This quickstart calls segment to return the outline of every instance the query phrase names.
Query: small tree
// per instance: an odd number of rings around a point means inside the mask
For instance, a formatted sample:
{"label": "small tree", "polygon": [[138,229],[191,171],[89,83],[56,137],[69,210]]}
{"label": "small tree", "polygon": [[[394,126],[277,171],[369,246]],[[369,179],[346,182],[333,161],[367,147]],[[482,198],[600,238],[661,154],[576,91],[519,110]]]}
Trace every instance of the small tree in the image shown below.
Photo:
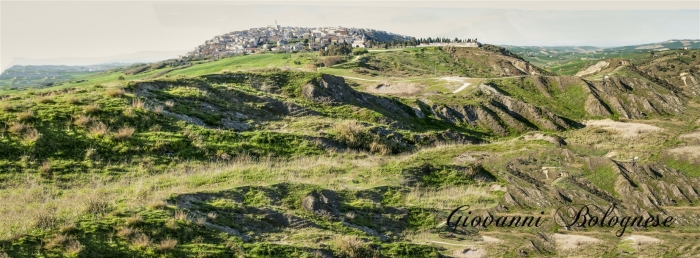
{"label": "small tree", "polygon": [[352,50],[352,54],[355,55],[360,55],[368,53],[368,50],[364,48],[355,48]]}
{"label": "small tree", "polygon": [[125,80],[125,77],[124,76],[120,76],[119,75],[118,80],[123,80],[121,81]]}

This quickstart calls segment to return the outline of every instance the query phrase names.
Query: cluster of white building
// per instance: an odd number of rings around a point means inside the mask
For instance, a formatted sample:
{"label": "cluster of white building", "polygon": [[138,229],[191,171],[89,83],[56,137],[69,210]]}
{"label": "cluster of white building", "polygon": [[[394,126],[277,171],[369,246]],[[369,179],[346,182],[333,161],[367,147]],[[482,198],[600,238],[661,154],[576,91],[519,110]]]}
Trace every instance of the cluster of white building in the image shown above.
{"label": "cluster of white building", "polygon": [[[317,50],[334,43],[345,43],[352,44],[353,47],[366,47],[367,38],[365,34],[366,31],[372,31],[371,29],[367,29],[336,27],[321,27],[317,28],[297,27],[282,27],[278,25],[270,25],[266,27],[252,28],[247,30],[231,32],[223,35],[217,36],[201,45],[197,47],[191,52],[186,55],[186,57],[213,57],[227,55],[249,53],[255,53],[263,51],[290,51]],[[388,32],[381,32],[392,35],[396,35]],[[400,37],[408,39],[405,35]]]}

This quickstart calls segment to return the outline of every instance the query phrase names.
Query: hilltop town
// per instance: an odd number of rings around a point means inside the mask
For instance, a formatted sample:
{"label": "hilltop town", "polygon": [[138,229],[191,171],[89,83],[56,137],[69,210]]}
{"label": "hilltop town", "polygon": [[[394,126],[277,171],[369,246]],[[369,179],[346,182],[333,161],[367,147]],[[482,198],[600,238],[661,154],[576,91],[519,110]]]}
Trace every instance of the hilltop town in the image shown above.
{"label": "hilltop town", "polygon": [[267,27],[253,28],[241,31],[236,31],[217,36],[194,49],[180,58],[203,58],[224,56],[238,54],[249,54],[268,51],[275,52],[285,52],[323,49],[332,44],[349,44],[355,48],[375,47],[384,43],[399,44],[403,46],[452,45],[470,47],[476,47],[480,46],[475,40],[443,39],[417,39],[413,37],[377,30],[365,28],[325,27],[312,28],[308,27],[297,27],[274,25],[268,25]]}
{"label": "hilltop town", "polygon": [[410,41],[412,37],[377,30],[358,28],[332,27],[320,27],[316,28],[270,25],[266,27],[254,28],[241,31],[236,31],[214,37],[185,55],[185,57],[212,57],[236,54],[253,53],[264,51],[287,51],[318,50],[333,43],[340,44],[345,43],[350,44],[354,47],[367,47],[370,40],[381,42],[388,41]]}

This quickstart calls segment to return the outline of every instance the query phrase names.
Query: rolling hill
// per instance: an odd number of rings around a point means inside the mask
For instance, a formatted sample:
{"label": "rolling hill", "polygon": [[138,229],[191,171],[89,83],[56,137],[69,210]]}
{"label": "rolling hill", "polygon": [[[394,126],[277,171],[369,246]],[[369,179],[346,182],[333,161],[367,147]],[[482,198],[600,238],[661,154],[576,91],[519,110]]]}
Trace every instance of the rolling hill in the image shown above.
{"label": "rolling hill", "polygon": [[[606,58],[568,75],[557,75],[521,58],[517,51],[488,45],[481,48],[426,47],[370,51],[357,56],[321,56],[315,53],[241,55],[214,60],[141,65],[86,77],[82,80],[48,88],[0,92],[0,218],[0,255],[15,257],[136,257],[462,257],[467,254],[513,257],[518,255],[567,257],[581,252],[588,256],[655,256],[698,255],[697,237],[691,234],[700,228],[700,221],[694,213],[700,187],[697,153],[700,148],[700,104],[697,100],[700,53],[696,50],[674,50],[632,59]],[[617,228],[563,227],[555,222],[567,215],[554,212],[558,207],[582,204],[603,208],[615,203],[620,216],[670,215],[676,218],[674,226],[654,228],[628,227],[624,238],[615,237]],[[469,204],[472,212],[516,216],[546,216],[553,219],[533,228],[477,227],[453,232],[445,222],[452,209]]]}

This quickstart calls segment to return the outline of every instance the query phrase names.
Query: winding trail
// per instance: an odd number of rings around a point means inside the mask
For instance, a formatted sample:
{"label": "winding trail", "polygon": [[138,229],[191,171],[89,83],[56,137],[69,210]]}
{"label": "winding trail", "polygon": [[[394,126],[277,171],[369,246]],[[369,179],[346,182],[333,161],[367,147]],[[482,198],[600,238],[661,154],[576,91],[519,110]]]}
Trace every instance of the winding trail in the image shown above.
{"label": "winding trail", "polygon": [[453,92],[453,93],[457,93],[463,90],[469,86],[471,84],[469,83],[464,83],[461,87],[454,91]]}
{"label": "winding trail", "polygon": [[467,88],[472,83],[465,82],[461,79],[472,79],[468,77],[443,77],[439,79],[441,79],[446,81],[459,82],[463,83],[463,85],[451,93],[455,94]]}

